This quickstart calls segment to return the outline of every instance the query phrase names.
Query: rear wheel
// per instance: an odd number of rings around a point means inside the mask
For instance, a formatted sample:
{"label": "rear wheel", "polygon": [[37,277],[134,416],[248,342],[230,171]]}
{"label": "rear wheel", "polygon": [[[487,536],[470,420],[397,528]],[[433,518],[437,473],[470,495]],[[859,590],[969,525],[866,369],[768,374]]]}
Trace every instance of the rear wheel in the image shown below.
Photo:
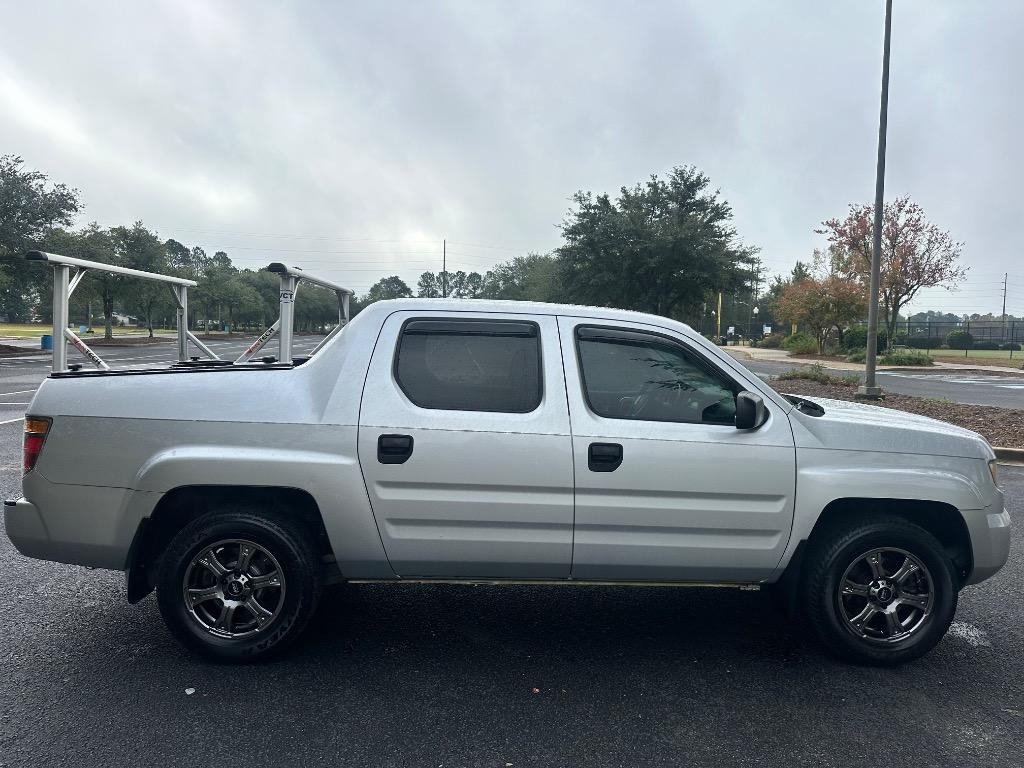
{"label": "rear wheel", "polygon": [[186,647],[212,658],[228,661],[249,661],[282,650],[300,634],[312,616],[322,587],[318,559],[309,535],[299,525],[246,510],[233,510],[208,513],[189,524],[172,540],[161,562],[157,583],[158,606],[169,629]]}
{"label": "rear wheel", "polygon": [[875,518],[832,528],[811,545],[803,570],[802,599],[812,628],[829,650],[840,658],[873,665],[894,666],[917,658],[931,650],[943,637],[955,615],[958,588],[954,568],[940,543],[927,531],[906,521],[888,518]]}

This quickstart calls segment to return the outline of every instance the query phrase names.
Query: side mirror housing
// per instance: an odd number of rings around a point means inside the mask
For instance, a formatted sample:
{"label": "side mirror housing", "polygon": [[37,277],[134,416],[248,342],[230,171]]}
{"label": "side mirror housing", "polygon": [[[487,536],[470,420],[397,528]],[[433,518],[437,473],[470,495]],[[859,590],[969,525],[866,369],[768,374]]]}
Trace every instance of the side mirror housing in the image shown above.
{"label": "side mirror housing", "polygon": [[749,391],[741,391],[736,398],[736,406],[735,425],[737,429],[746,430],[759,428],[765,421],[767,414],[763,399],[760,395]]}

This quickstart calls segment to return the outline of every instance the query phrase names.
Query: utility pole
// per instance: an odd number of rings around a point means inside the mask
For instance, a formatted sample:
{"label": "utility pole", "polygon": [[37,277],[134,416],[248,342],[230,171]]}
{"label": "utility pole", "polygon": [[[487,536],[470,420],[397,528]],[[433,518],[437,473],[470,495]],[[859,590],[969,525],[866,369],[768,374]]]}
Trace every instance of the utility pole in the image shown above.
{"label": "utility pole", "polygon": [[442,276],[443,298],[447,298],[447,282],[446,259],[446,238],[443,241],[443,259]]}
{"label": "utility pole", "polygon": [[1003,296],[1002,307],[1002,341],[1006,343],[1006,324],[1007,320],[1006,307],[1006,302],[1008,278],[1008,272],[1004,274]]}
{"label": "utility pole", "polygon": [[881,249],[881,241],[884,201],[884,187],[890,47],[892,0],[886,0],[884,30],[883,56],[876,175],[875,204],[874,211],[872,265],[871,271],[865,379],[864,384],[858,388],[857,395],[864,398],[877,399],[883,396],[881,388],[876,384],[876,367]]}
{"label": "utility pole", "polygon": [[722,293],[721,290],[718,294],[717,304],[716,327],[716,344],[721,336],[722,299]]}

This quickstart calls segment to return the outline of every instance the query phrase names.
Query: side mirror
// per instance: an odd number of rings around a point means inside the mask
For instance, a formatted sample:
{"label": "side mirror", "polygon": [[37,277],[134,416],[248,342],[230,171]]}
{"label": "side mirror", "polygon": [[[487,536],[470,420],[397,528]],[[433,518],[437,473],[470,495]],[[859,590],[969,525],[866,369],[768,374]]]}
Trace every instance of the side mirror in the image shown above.
{"label": "side mirror", "polygon": [[746,430],[755,429],[761,426],[766,419],[767,415],[763,399],[760,395],[749,391],[741,391],[736,397],[736,404],[735,425],[737,429]]}

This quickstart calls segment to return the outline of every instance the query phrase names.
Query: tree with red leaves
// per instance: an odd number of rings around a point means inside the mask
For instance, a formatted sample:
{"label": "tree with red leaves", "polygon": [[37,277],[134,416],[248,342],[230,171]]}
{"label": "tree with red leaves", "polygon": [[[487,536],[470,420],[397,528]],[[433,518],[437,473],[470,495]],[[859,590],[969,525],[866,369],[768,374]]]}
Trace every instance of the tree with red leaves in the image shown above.
{"label": "tree with red leaves", "polygon": [[[884,206],[880,272],[879,305],[891,340],[900,311],[922,288],[940,286],[951,290],[966,277],[966,269],[958,265],[963,244],[953,240],[949,234],[927,220],[922,207],[905,196],[888,203]],[[833,271],[841,277],[858,280],[865,286],[869,285],[871,271],[874,209],[872,204],[851,204],[847,218],[826,220],[817,232],[828,236]]]}
{"label": "tree with red leaves", "polygon": [[841,342],[843,329],[850,323],[860,319],[865,315],[867,304],[867,291],[861,283],[824,270],[824,260],[820,252],[815,252],[815,272],[805,279],[788,284],[782,290],[777,301],[775,312],[777,317],[785,322],[806,324],[816,336],[819,354],[823,353],[828,335],[834,328]]}

